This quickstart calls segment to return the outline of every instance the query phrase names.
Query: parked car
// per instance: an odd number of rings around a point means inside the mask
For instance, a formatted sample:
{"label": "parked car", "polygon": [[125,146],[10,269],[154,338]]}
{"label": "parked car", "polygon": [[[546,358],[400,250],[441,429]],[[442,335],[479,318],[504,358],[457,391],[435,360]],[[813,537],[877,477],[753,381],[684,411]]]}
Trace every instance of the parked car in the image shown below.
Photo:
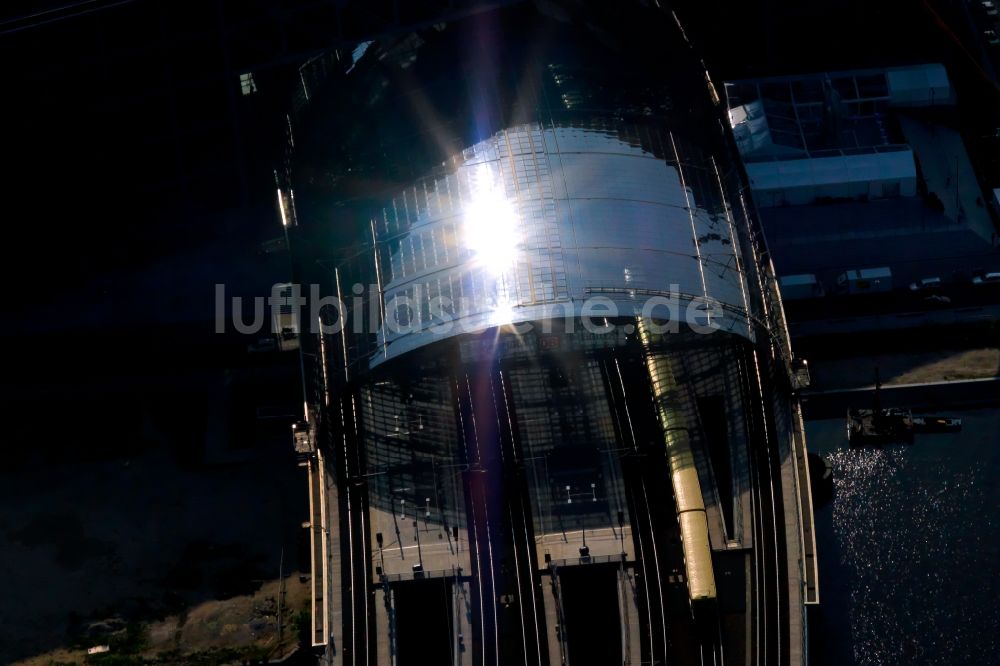
{"label": "parked car", "polygon": [[247,348],[249,353],[265,353],[275,351],[278,349],[278,345],[277,340],[273,337],[262,337],[250,343]]}
{"label": "parked car", "polygon": [[926,278],[923,278],[909,285],[909,290],[916,292],[940,289],[943,283],[940,277],[930,277]]}
{"label": "parked car", "polygon": [[992,0],[985,0],[980,3],[982,8],[985,12],[987,16],[994,17],[998,16],[998,11],[995,4]]}
{"label": "parked car", "polygon": [[992,29],[984,30],[984,36],[989,44],[995,46],[1000,44],[1000,36],[997,35],[996,31]]}
{"label": "parked car", "polygon": [[779,277],[779,282],[782,298],[789,301],[794,300],[802,300],[821,297],[824,295],[823,287],[814,274],[800,274]]}
{"label": "parked car", "polygon": [[973,277],[972,282],[974,285],[989,284],[1000,284],[1000,272],[989,272],[982,275]]}
{"label": "parked car", "polygon": [[937,294],[932,294],[926,297],[922,300],[929,305],[940,306],[945,306],[951,304],[951,300],[949,297]]}
{"label": "parked car", "polygon": [[860,294],[892,291],[893,286],[891,270],[887,267],[880,267],[876,268],[854,269],[846,271],[837,277],[837,292],[854,295]]}

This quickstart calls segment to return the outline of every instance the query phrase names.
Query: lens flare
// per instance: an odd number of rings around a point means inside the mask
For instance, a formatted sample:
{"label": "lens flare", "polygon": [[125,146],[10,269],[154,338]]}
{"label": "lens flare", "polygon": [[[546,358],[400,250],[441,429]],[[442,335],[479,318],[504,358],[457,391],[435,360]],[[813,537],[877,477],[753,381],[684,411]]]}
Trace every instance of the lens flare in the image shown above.
{"label": "lens flare", "polygon": [[475,255],[478,261],[492,273],[499,274],[509,267],[514,260],[518,244],[517,233],[518,220],[516,212],[501,190],[497,188],[488,180],[484,183],[481,178],[480,186],[465,207],[463,221],[465,244]]}

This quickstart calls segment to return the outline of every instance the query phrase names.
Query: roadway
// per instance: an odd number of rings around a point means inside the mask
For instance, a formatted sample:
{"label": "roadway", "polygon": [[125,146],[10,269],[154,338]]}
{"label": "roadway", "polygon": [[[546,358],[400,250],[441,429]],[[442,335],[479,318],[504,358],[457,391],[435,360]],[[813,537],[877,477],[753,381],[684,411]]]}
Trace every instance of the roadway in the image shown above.
{"label": "roadway", "polygon": [[966,22],[966,28],[974,37],[972,45],[968,45],[970,49],[970,53],[981,65],[984,73],[996,84],[1000,84],[998,77],[1000,70],[1000,41],[990,44],[991,38],[987,35],[987,31],[993,31],[993,40],[1000,39],[1000,15],[995,0],[991,2],[992,10],[980,0],[959,0]]}

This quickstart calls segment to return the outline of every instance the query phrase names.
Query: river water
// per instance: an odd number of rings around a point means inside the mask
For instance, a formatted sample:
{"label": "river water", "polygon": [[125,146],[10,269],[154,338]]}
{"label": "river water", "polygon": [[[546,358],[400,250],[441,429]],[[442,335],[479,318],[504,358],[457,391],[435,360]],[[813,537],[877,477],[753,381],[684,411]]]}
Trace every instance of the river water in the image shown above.
{"label": "river water", "polygon": [[810,450],[828,458],[834,470],[834,499],[815,509],[820,568],[821,606],[809,630],[813,637],[812,663],[841,665],[952,664],[1000,664],[1000,483],[1000,410],[949,411],[963,419],[964,430],[958,434],[917,435],[914,445],[848,450],[843,419],[811,421],[806,424]]}

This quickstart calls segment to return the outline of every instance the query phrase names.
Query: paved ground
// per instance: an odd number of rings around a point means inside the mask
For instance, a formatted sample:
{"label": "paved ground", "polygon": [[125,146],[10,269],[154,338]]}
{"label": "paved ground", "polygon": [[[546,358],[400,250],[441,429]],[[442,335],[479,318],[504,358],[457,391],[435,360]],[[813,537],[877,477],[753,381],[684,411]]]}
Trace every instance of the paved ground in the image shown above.
{"label": "paved ground", "polygon": [[581,530],[570,530],[564,533],[549,533],[536,536],[537,558],[540,566],[544,566],[546,553],[555,561],[566,561],[573,565],[580,557],[580,549],[584,543],[584,537],[591,557],[596,558],[609,558],[617,561],[624,549],[629,561],[634,560],[632,553],[633,545],[630,527],[624,527],[624,542],[619,528],[613,526],[608,528],[588,529],[585,533]]}
{"label": "paved ground", "polygon": [[915,115],[899,113],[897,117],[906,140],[912,148],[919,163],[928,191],[935,193],[944,205],[944,215],[953,222],[966,227],[989,242],[993,240],[994,226],[988,210],[984,205],[983,195],[959,132],[946,126],[926,121]]}
{"label": "paved ground", "polygon": [[[381,566],[385,574],[391,577],[413,578],[413,566],[420,563],[425,573],[436,575],[461,569],[468,576],[471,572],[467,533],[464,527],[458,530],[457,542],[453,537],[453,533],[440,524],[426,519],[423,509],[418,509],[415,516],[414,507],[410,506],[405,513],[385,511],[372,507],[369,514],[372,534],[372,548],[373,568]],[[383,549],[378,549],[376,534],[383,534]]]}
{"label": "paved ground", "polygon": [[966,225],[960,225],[923,205],[918,199],[761,209],[761,213],[769,246],[774,256],[776,269],[779,275],[814,273],[830,294],[834,291],[836,276],[848,269],[888,266],[892,269],[894,287],[905,289],[909,283],[923,277],[938,276],[948,281],[956,270],[967,273],[973,269],[1000,270],[1000,255],[980,233]]}

